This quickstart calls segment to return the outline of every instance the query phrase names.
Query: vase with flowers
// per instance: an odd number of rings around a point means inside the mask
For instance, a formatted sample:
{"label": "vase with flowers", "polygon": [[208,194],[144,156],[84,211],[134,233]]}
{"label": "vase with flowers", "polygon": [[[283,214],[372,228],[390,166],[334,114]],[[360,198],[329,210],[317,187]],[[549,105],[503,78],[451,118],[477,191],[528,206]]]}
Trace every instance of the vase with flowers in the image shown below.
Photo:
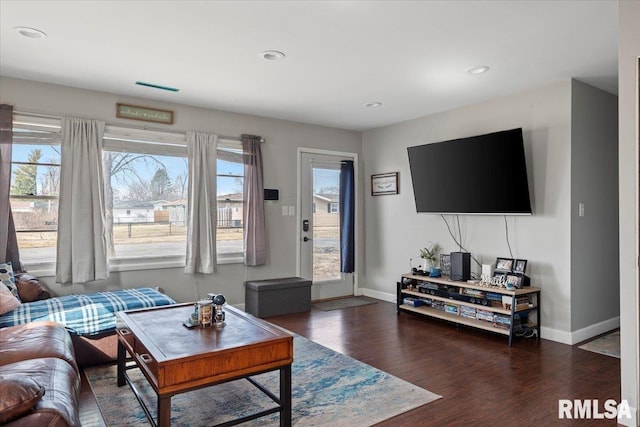
{"label": "vase with flowers", "polygon": [[438,254],[441,248],[438,243],[429,242],[425,248],[420,249],[420,255],[422,259],[424,259],[422,267],[422,271],[428,272],[431,267],[435,267]]}

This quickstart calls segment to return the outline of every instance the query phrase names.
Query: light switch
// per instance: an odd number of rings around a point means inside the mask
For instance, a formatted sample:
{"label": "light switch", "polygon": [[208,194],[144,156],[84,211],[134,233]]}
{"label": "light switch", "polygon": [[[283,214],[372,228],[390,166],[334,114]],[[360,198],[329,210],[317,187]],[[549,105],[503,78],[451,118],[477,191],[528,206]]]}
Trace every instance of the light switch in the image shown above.
{"label": "light switch", "polygon": [[289,206],[288,209],[288,214],[291,216],[295,216],[295,206]]}
{"label": "light switch", "polygon": [[282,214],[283,216],[287,216],[288,214],[288,207],[286,206],[282,206]]}
{"label": "light switch", "polygon": [[584,203],[579,203],[579,213],[578,211],[579,217],[584,217]]}

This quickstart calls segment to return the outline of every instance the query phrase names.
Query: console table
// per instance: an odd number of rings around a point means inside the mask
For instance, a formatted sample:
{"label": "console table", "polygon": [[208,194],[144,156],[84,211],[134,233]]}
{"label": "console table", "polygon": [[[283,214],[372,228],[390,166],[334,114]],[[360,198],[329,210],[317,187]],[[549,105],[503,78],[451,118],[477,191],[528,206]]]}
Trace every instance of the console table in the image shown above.
{"label": "console table", "polygon": [[[535,330],[536,337],[540,337],[540,289],[533,287],[509,290],[498,286],[485,286],[475,283],[450,280],[446,277],[437,278],[403,273],[401,281],[397,283],[397,313],[405,312],[443,319],[451,322],[508,336],[508,345],[512,345],[514,334],[527,330]],[[530,315],[535,316],[535,321],[530,320]]]}

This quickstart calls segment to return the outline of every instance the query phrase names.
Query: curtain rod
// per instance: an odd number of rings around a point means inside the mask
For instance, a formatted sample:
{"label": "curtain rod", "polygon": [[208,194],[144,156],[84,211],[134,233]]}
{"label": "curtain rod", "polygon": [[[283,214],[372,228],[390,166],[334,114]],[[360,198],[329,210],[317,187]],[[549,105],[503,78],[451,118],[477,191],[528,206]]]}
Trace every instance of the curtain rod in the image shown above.
{"label": "curtain rod", "polygon": [[[182,135],[186,135],[186,131],[169,130],[160,128],[156,128],[147,126],[143,126],[142,128],[127,124],[109,122],[105,122],[105,124],[112,126],[124,127],[129,129],[140,130],[140,129],[158,132],[163,132]],[[14,110],[14,113],[17,114],[34,117],[40,117],[61,120],[63,116],[60,116],[42,113]],[[241,141],[241,137],[218,135],[218,138],[226,140]],[[261,136],[260,142],[263,143],[266,141]]]}

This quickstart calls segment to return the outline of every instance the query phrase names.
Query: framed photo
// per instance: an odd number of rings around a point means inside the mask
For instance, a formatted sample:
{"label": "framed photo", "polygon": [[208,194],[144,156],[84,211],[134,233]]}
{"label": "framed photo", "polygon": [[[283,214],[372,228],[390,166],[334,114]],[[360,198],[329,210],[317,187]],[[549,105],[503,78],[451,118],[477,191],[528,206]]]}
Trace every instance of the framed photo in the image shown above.
{"label": "framed photo", "polygon": [[516,259],[515,262],[513,270],[516,273],[524,274],[526,269],[527,264],[527,260],[520,259]]}
{"label": "framed photo", "polygon": [[371,188],[372,196],[398,194],[398,172],[389,173],[377,174],[371,175]]}
{"label": "framed photo", "polygon": [[522,288],[522,280],[523,280],[522,276],[511,274],[507,274],[506,277],[506,283],[510,283],[511,284],[516,288]]}
{"label": "framed photo", "polygon": [[450,254],[440,254],[440,262],[441,274],[444,276],[450,276],[451,274],[450,258]]}
{"label": "framed photo", "polygon": [[506,258],[502,258],[498,257],[496,263],[496,270],[504,271],[508,271],[509,272],[513,270],[514,260],[515,259]]}
{"label": "framed photo", "polygon": [[504,286],[506,283],[507,274],[503,272],[501,272],[495,271],[491,281],[494,286]]}

